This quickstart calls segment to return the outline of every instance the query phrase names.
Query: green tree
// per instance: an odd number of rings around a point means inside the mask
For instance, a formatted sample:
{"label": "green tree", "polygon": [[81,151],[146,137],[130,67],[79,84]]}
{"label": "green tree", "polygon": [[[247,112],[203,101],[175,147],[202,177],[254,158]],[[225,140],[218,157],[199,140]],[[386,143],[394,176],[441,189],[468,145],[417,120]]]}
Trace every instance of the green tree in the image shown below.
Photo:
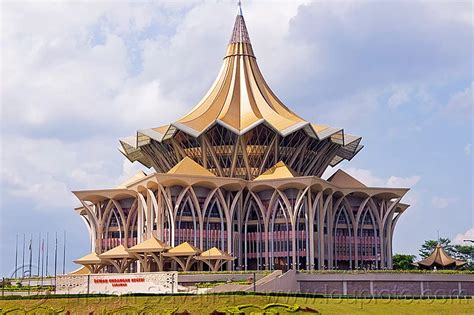
{"label": "green tree", "polygon": [[449,255],[453,257],[455,256],[456,251],[449,238],[440,238],[438,242],[438,240],[428,240],[424,243],[419,251],[420,255],[423,259],[427,257],[431,254],[438,244],[440,244],[446,252]]}
{"label": "green tree", "polygon": [[416,268],[412,265],[416,257],[415,255],[398,254],[394,254],[392,258],[393,265],[393,269],[398,270],[407,270]]}
{"label": "green tree", "polygon": [[470,245],[455,245],[454,247],[455,251],[455,255],[454,258],[465,261],[467,261],[467,264],[463,267],[466,269],[470,270],[474,270],[474,246]]}

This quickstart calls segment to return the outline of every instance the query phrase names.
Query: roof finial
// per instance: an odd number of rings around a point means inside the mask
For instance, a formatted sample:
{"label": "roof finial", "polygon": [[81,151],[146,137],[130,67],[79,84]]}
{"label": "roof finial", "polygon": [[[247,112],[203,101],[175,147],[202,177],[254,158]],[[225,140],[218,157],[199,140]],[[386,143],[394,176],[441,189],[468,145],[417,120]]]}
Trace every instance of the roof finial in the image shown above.
{"label": "roof finial", "polygon": [[238,9],[239,9],[238,13],[239,15],[243,15],[242,12],[242,1],[240,0],[238,2]]}

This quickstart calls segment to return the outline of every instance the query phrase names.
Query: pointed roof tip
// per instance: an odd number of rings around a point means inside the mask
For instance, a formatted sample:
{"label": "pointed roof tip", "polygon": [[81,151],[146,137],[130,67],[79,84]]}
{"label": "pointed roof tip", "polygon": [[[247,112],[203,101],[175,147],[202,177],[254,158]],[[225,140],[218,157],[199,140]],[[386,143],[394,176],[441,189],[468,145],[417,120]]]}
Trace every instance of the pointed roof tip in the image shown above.
{"label": "pointed roof tip", "polygon": [[327,181],[338,186],[345,188],[362,188],[367,187],[367,186],[346,172],[341,169],[338,169],[335,173],[328,178]]}
{"label": "pointed roof tip", "polygon": [[246,25],[242,12],[241,7],[239,7],[239,10],[235,20],[234,26],[231,38],[229,42],[229,44],[240,43],[244,43],[251,44],[251,43]]}
{"label": "pointed roof tip", "polygon": [[297,177],[299,176],[296,171],[295,171],[286,165],[283,161],[279,161],[279,162],[254,179],[254,181],[263,180],[270,180],[277,179],[290,178]]}
{"label": "pointed roof tip", "polygon": [[238,3],[238,11],[237,15],[243,16],[242,9],[242,4],[241,0],[239,0]]}

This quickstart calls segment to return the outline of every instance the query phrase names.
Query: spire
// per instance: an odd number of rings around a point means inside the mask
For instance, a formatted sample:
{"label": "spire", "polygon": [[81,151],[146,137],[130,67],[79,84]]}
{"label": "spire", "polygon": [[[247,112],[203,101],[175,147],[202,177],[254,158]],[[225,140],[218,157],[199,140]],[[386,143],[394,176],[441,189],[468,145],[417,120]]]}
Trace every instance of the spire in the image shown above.
{"label": "spire", "polygon": [[244,18],[242,14],[241,6],[241,2],[239,0],[239,8],[238,13],[235,20],[234,26],[230,40],[227,48],[226,57],[237,56],[247,56],[255,58],[252,47],[250,39]]}
{"label": "spire", "polygon": [[229,44],[238,43],[244,43],[251,44],[244,18],[242,14],[241,7],[239,7],[239,11],[236,17],[234,27],[231,38],[229,42]]}

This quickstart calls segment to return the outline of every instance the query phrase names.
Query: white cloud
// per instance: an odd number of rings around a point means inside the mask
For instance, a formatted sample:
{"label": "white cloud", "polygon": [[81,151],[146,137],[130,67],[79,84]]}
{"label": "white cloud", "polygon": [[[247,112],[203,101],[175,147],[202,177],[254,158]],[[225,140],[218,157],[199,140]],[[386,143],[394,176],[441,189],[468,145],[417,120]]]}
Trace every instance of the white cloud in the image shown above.
{"label": "white cloud", "polygon": [[122,173],[119,177],[117,182],[116,185],[118,185],[126,181],[135,175],[140,171],[146,172],[144,173],[149,175],[150,171],[148,169],[139,163],[138,162],[134,162],[132,163],[126,159],[124,159],[122,165]]}
{"label": "white cloud", "polygon": [[388,101],[388,105],[391,109],[395,109],[401,105],[408,101],[409,97],[410,89],[408,88],[399,87],[395,87],[393,91],[393,94],[389,97]]}
{"label": "white cloud", "polygon": [[[353,177],[367,186],[372,187],[379,187],[402,188],[409,188],[411,189],[403,198],[402,202],[409,204],[411,207],[418,203],[420,197],[418,192],[412,189],[420,180],[421,176],[416,175],[405,177],[390,176],[389,178],[385,178],[375,175],[371,170],[358,168],[352,168],[344,168],[343,170]],[[338,170],[340,167],[333,168],[329,167],[325,172],[322,177],[326,179]]]}
{"label": "white cloud", "polygon": [[[404,188],[412,188],[418,183],[421,178],[420,176],[416,175],[405,177],[390,176],[389,178],[385,178],[375,175],[371,170],[356,168],[350,168],[344,168],[343,170],[352,176],[366,185],[370,187],[381,187]],[[334,169],[332,169],[332,173],[334,173]]]}
{"label": "white cloud", "polygon": [[455,198],[449,198],[437,196],[433,196],[431,202],[431,203],[433,207],[438,209],[442,209],[446,208],[458,200]]}
{"label": "white cloud", "polygon": [[471,156],[472,150],[472,145],[471,143],[467,143],[464,147],[464,153],[469,156],[470,154]]}
{"label": "white cloud", "polygon": [[395,187],[410,188],[414,186],[418,183],[421,178],[420,176],[416,175],[413,176],[405,177],[390,176],[386,182],[386,186],[389,187]]}
{"label": "white cloud", "polygon": [[24,201],[30,200],[36,208],[47,210],[53,210],[60,207],[74,207],[77,203],[70,191],[75,190],[101,188],[106,188],[117,183],[117,176],[113,175],[117,166],[113,164],[119,157],[114,146],[110,146],[101,139],[92,138],[85,141],[73,142],[65,142],[52,138],[31,139],[19,136],[3,136],[3,147],[7,152],[2,157],[0,172],[3,192],[9,197],[19,198]]}
{"label": "white cloud", "polygon": [[451,96],[446,107],[446,111],[452,116],[456,118],[461,118],[465,119],[472,120],[473,115],[474,101],[474,82],[471,82],[470,86],[462,91],[458,92]]}
{"label": "white cloud", "polygon": [[472,243],[467,243],[463,241],[466,240],[474,240],[474,226],[463,233],[461,233],[457,234],[453,240],[453,243],[456,244],[460,244],[467,245],[471,244],[472,246]]}

